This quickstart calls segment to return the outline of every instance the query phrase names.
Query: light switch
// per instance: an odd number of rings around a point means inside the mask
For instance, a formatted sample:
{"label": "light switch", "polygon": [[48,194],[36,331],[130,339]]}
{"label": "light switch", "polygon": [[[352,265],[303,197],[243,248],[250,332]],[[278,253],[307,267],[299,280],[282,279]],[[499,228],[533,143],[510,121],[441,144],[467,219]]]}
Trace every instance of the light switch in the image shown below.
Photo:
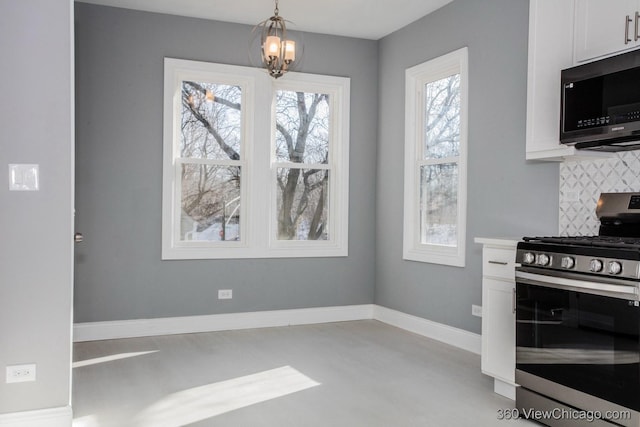
{"label": "light switch", "polygon": [[9,164],[9,191],[39,191],[39,164]]}

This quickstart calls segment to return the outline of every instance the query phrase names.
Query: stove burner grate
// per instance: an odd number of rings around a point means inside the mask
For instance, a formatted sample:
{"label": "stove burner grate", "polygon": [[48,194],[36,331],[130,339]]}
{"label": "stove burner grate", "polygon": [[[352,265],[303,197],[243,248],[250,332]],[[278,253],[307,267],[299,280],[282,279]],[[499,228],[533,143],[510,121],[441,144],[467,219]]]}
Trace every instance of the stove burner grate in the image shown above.
{"label": "stove burner grate", "polygon": [[635,249],[640,249],[640,238],[634,237],[599,236],[598,236],[545,236],[541,237],[525,237],[522,239],[526,242],[532,242],[547,243],[571,246],[587,246],[612,248]]}

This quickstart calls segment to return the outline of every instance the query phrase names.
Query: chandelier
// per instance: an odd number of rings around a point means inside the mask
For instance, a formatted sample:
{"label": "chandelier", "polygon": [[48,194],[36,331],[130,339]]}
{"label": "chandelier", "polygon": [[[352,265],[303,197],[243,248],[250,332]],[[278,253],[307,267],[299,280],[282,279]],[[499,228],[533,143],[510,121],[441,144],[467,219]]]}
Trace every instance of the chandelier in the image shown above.
{"label": "chandelier", "polygon": [[296,57],[296,43],[287,32],[285,21],[286,20],[279,16],[278,0],[275,0],[275,4],[274,15],[268,19],[261,22],[254,27],[254,32],[259,31],[260,35],[260,48],[262,64],[267,70],[271,76],[277,79],[282,76],[291,69]]}

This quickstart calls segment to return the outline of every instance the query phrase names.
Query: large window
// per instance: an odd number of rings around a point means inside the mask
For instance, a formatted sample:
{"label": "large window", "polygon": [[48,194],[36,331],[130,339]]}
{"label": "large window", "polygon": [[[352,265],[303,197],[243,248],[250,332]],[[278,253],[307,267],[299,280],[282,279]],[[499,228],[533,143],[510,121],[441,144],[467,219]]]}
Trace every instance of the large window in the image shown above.
{"label": "large window", "polygon": [[405,172],[403,258],[409,260],[464,266],[465,260],[466,190],[467,114],[467,49],[464,48],[408,69],[406,73]]}
{"label": "large window", "polygon": [[165,106],[163,208],[163,259],[278,257],[347,256],[348,188],[348,142],[349,80],[344,78],[291,73],[276,82],[259,69],[172,59],[165,59]]}

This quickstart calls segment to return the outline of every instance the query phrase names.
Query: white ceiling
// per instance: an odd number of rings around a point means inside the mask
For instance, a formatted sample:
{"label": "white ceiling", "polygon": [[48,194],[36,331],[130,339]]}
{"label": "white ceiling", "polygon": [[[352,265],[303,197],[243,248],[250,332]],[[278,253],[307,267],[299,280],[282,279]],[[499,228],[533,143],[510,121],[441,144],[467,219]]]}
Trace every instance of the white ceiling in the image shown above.
{"label": "white ceiling", "polygon": [[[438,9],[453,0],[279,0],[280,16],[294,23],[292,28],[308,32],[313,32],[377,40]],[[208,19],[253,25],[273,15],[275,0],[75,0],[87,3]]]}

